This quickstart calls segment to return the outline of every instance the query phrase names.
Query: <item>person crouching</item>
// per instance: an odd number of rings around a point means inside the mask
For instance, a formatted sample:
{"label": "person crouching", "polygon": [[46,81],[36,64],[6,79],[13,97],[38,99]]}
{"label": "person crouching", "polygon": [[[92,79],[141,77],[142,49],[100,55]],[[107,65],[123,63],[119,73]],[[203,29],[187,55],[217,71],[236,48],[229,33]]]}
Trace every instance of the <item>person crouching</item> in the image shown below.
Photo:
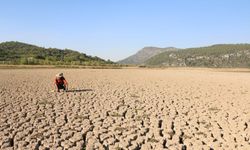
{"label": "person crouching", "polygon": [[63,75],[63,73],[58,73],[60,74],[57,74],[54,82],[55,86],[55,87],[57,90],[57,92],[60,92],[60,89],[64,89],[62,90],[67,91],[68,89],[68,84],[66,80]]}

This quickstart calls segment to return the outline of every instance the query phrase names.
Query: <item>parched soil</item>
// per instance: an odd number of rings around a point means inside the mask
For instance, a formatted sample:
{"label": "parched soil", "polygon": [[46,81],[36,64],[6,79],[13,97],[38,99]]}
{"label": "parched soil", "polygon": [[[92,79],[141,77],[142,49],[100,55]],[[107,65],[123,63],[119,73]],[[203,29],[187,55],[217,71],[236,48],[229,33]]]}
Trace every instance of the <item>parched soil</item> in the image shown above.
{"label": "parched soil", "polygon": [[[45,150],[78,150],[106,149],[115,150],[140,150],[154,149],[158,150],[167,149],[173,150],[198,149],[216,149],[235,149],[246,150],[250,148],[250,73],[244,72],[221,72],[208,69],[114,69],[103,70],[87,69],[1,69],[0,74],[0,150],[26,149]],[[62,71],[69,83],[69,92],[52,92],[54,75]]]}

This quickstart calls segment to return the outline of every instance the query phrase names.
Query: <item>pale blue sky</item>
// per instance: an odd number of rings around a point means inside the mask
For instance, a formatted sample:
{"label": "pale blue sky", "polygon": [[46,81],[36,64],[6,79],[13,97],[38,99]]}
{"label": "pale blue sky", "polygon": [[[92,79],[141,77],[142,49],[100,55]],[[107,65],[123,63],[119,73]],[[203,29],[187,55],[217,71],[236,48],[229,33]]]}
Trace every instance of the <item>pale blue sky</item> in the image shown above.
{"label": "pale blue sky", "polygon": [[145,46],[150,46],[167,47],[172,46],[182,48],[204,46],[220,43],[250,43],[250,0],[80,0],[1,0],[0,5],[0,42],[7,41],[19,41],[33,44],[45,47],[68,48],[115,61],[126,57],[134,53]]}

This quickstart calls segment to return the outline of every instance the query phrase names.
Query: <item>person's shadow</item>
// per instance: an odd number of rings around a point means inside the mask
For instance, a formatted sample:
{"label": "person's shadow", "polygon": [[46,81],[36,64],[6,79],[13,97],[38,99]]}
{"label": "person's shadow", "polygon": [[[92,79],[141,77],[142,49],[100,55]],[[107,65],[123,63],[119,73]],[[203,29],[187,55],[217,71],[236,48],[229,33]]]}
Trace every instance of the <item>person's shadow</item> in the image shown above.
{"label": "person's shadow", "polygon": [[94,91],[91,89],[75,89],[71,90],[67,90],[67,92],[83,92]]}

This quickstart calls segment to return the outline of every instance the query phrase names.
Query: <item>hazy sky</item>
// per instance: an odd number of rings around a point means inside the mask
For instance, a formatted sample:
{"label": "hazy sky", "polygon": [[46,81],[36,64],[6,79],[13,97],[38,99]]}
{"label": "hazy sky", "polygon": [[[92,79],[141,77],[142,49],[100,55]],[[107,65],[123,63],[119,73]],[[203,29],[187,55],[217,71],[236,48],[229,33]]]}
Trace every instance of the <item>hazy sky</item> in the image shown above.
{"label": "hazy sky", "polygon": [[172,46],[181,48],[190,47],[205,46],[218,43],[250,43],[250,0],[1,0],[0,5],[0,42],[7,41],[19,41],[33,44],[45,47],[68,48],[76,50],[92,55],[96,55],[106,59],[117,60],[122,59],[134,53],[145,46],[150,46],[167,47]]}

